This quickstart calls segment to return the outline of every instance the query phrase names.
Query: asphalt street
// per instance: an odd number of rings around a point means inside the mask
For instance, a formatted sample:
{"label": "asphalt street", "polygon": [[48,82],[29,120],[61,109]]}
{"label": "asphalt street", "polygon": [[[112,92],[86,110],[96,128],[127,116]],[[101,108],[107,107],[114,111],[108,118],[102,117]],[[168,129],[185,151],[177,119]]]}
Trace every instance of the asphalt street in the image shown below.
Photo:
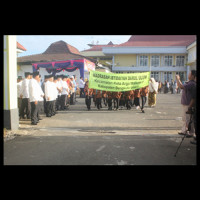
{"label": "asphalt street", "polygon": [[157,94],[157,104],[155,108],[150,108],[146,105],[144,113],[134,108],[131,111],[124,109],[117,111],[108,111],[107,107],[103,106],[102,110],[98,111],[92,103],[92,110],[88,112],[83,98],[77,98],[77,105],[71,105],[69,110],[65,111],[60,111],[54,116],[48,119],[42,114],[42,119],[37,126],[30,125],[30,120],[26,120],[20,121],[20,128],[16,131],[13,139],[4,139],[4,165],[196,165],[196,145],[190,144],[191,138],[185,138],[178,152],[176,158],[174,155],[183,137],[177,134],[180,129],[182,124],[181,120],[182,112],[181,114],[180,94],[172,94]]}

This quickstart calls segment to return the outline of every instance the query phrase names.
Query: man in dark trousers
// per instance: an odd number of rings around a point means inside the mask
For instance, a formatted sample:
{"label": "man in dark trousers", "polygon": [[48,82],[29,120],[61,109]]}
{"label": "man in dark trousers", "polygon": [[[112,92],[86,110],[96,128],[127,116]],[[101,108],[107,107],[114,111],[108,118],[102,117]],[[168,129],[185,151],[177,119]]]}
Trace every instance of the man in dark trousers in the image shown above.
{"label": "man in dark trousers", "polygon": [[88,87],[89,83],[88,85],[88,80],[85,84],[84,90],[85,94],[85,101],[88,111],[92,110],[91,109],[91,100],[93,93],[93,89]]}
{"label": "man in dark trousers", "polygon": [[190,120],[190,114],[187,114],[188,109],[190,106],[191,101],[194,97],[194,87],[196,91],[196,81],[195,83],[196,71],[192,69],[188,76],[188,81],[183,84],[182,83],[180,80],[180,77],[181,76],[177,75],[176,76],[177,83],[179,88],[182,89],[182,94],[181,98],[182,110],[183,113],[182,118],[183,123],[181,132],[178,133],[181,135],[186,135],[186,137],[193,137],[194,133],[195,135],[194,122],[192,122],[190,130],[188,132],[188,127]]}
{"label": "man in dark trousers", "polygon": [[114,110],[116,110],[116,112],[119,108],[119,100],[121,97],[122,93],[120,92],[113,92],[114,104]]}
{"label": "man in dark trousers", "polygon": [[102,109],[101,103],[102,95],[102,91],[100,90],[96,90],[96,102],[97,108],[99,111],[101,107]]}
{"label": "man in dark trousers", "polygon": [[113,96],[111,91],[109,91],[107,92],[108,104],[108,110],[112,110],[112,102]]}
{"label": "man in dark trousers", "polygon": [[148,86],[141,88],[140,91],[141,98],[142,102],[142,106],[141,109],[142,113],[145,113],[144,108],[145,103],[146,103],[148,92]]}
{"label": "man in dark trousers", "polygon": [[39,121],[37,114],[38,114],[38,102],[40,98],[42,95],[40,89],[40,85],[38,84],[39,78],[39,72],[35,72],[33,73],[33,77],[30,81],[29,86],[29,91],[31,106],[31,125],[37,125],[37,124]]}
{"label": "man in dark trousers", "polygon": [[45,84],[45,90],[46,106],[46,117],[50,117],[52,116],[53,100],[54,97],[52,83],[53,75],[49,75],[48,78],[47,82]]}
{"label": "man in dark trousers", "polygon": [[30,119],[31,115],[31,109],[29,95],[29,88],[30,74],[29,72],[25,72],[25,78],[22,82],[20,94],[20,96],[22,99],[21,107],[20,112],[22,120],[23,119],[25,119],[24,115],[24,113],[25,115],[24,110],[26,110],[26,115],[27,119]]}

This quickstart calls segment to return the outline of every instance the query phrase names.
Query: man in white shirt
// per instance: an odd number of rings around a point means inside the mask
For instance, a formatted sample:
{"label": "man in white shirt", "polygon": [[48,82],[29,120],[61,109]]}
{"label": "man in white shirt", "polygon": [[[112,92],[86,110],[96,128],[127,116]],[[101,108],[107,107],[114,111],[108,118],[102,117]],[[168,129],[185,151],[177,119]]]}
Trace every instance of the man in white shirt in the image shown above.
{"label": "man in white shirt", "polygon": [[52,81],[53,83],[53,75],[49,75],[48,78],[47,82],[45,84],[45,90],[46,106],[46,115],[47,117],[51,117],[53,113],[52,114],[53,106],[54,95]]}
{"label": "man in white shirt", "polygon": [[[85,86],[85,82],[83,81],[83,77],[80,77],[80,81],[79,81],[79,88],[80,88],[80,98],[81,98],[82,94],[84,95],[84,86]],[[84,96],[83,97],[84,97]]]}
{"label": "man in white shirt", "polygon": [[[48,75],[45,75],[44,78],[44,82],[43,82],[41,87],[43,92],[44,92],[44,94],[45,94],[45,82],[46,83],[48,79]],[[44,112],[46,115],[47,110],[46,112],[47,109],[46,108],[46,100],[45,95],[44,96],[43,98],[44,100]]]}
{"label": "man in white shirt", "polygon": [[58,94],[56,104],[56,110],[61,110],[61,99],[62,85],[62,75],[58,75],[57,78],[56,86],[58,91]]}
{"label": "man in white shirt", "polygon": [[38,84],[39,78],[39,72],[34,72],[33,74],[33,78],[30,80],[29,85],[29,90],[31,106],[31,123],[32,121],[31,125],[37,125],[37,124],[39,121],[37,116],[38,112],[38,102],[41,96],[42,96],[40,90],[40,85]]}
{"label": "man in white shirt", "polygon": [[70,77],[72,88],[70,96],[70,105],[74,105],[75,103],[75,86],[74,82],[75,84],[74,77],[75,76],[70,76]]}
{"label": "man in white shirt", "polygon": [[54,79],[52,83],[53,89],[54,98],[53,102],[53,106],[52,115],[55,115],[56,113],[56,103],[58,94],[57,85],[57,76],[54,76]]}
{"label": "man in white shirt", "polygon": [[69,88],[66,81],[68,77],[69,76],[63,75],[62,84],[61,100],[61,110],[65,110],[66,108],[66,104],[69,92]]}
{"label": "man in white shirt", "polygon": [[43,106],[44,102],[44,93],[41,87],[40,79],[41,81],[41,75],[39,75],[38,83],[39,85],[39,91],[38,92],[40,93],[38,103],[38,110],[37,115],[38,121],[43,119],[40,117],[40,113],[42,112],[43,108],[44,104]]}
{"label": "man in white shirt", "polygon": [[24,116],[25,113],[24,112],[25,108],[26,110],[26,115],[27,119],[30,119],[31,115],[30,117],[31,113],[31,109],[29,95],[29,86],[30,74],[29,72],[25,72],[25,78],[22,82],[20,94],[21,99],[22,97],[22,102],[20,112],[21,118],[25,119]]}

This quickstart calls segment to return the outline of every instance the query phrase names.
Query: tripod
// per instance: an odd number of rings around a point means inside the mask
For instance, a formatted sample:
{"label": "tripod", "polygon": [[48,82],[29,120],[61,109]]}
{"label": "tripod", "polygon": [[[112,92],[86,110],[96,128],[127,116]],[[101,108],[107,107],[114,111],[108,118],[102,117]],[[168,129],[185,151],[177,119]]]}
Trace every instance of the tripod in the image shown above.
{"label": "tripod", "polygon": [[[193,113],[191,113],[190,117],[190,121],[188,125],[188,131],[187,129],[188,133],[191,129],[191,125],[193,121]],[[186,136],[186,132],[182,138],[181,142],[177,149],[175,155],[174,153],[174,157],[176,157],[176,153],[177,154],[180,147],[182,143]],[[186,113],[187,113],[187,112],[186,111]]]}

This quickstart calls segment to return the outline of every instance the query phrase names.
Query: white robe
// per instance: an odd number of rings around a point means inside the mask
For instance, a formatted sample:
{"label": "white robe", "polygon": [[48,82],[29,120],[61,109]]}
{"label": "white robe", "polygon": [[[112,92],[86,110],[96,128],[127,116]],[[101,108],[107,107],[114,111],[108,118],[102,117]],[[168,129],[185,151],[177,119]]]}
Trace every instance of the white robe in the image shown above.
{"label": "white robe", "polygon": [[159,86],[158,82],[153,82],[155,83],[150,82],[149,85],[149,90],[150,92],[154,92],[154,91],[158,92],[158,84]]}

